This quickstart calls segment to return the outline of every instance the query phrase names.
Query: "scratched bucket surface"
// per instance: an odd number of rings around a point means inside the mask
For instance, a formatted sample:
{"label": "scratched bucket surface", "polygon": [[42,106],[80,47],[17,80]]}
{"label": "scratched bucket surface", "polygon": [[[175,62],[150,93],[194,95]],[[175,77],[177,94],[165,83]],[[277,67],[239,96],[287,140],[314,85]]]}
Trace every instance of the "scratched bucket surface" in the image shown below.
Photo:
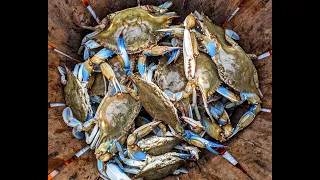
{"label": "scratched bucket surface", "polygon": [[[235,136],[225,144],[230,147],[229,151],[248,172],[255,179],[272,179],[272,154],[271,150],[272,140],[272,113],[268,113],[260,112],[249,126]],[[97,24],[80,0],[50,0],[48,3],[48,43],[61,51],[66,53],[78,59],[83,59],[77,53],[81,40],[89,31],[83,30],[80,26],[93,26]],[[229,22],[225,27],[236,31],[240,36],[239,45],[248,53],[253,53],[258,55],[272,49],[272,36],[271,32],[272,22],[272,1],[266,0],[246,0],[240,8],[237,13]],[[69,127],[64,123],[61,115],[64,107],[49,108],[48,107],[48,174],[71,157],[86,145],[85,141],[74,138]],[[187,166],[189,173],[180,175],[179,179],[249,179],[242,172],[233,166],[220,156],[216,156],[204,149],[201,149],[201,157],[199,161],[195,162],[190,162]],[[179,14],[182,21],[187,15],[195,10],[202,11],[215,23],[221,26],[225,21],[240,4],[241,0],[191,0],[173,0],[173,6],[169,9]],[[89,150],[79,158],[63,169],[54,179],[97,179],[99,175],[93,151]],[[56,66],[65,65],[72,68],[75,63],[60,55],[54,52],[48,51],[48,103],[53,102],[64,102],[63,87],[60,81],[60,76]],[[260,88],[264,96],[262,106],[266,108],[272,108],[272,57],[268,57],[261,60],[253,61],[259,73]],[[88,0],[98,17],[102,19],[108,14],[127,8],[137,6],[136,0]],[[158,5],[166,1],[154,0],[142,1],[142,4],[147,4]],[[173,175],[164,179],[177,179]],[[244,112],[239,112],[239,115]]]}

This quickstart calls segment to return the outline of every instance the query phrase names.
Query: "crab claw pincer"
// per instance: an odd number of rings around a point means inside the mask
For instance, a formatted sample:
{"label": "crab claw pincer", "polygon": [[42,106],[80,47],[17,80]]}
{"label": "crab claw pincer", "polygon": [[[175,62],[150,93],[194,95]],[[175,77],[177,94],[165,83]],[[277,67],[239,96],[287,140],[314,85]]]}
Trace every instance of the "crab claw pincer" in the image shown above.
{"label": "crab claw pincer", "polygon": [[219,153],[213,149],[211,148],[214,147],[220,148],[224,148],[227,146],[224,146],[224,145],[212,142],[200,137],[199,135],[190,131],[187,130],[181,135],[185,138],[192,144],[199,147],[204,147],[214,154],[219,155]]}

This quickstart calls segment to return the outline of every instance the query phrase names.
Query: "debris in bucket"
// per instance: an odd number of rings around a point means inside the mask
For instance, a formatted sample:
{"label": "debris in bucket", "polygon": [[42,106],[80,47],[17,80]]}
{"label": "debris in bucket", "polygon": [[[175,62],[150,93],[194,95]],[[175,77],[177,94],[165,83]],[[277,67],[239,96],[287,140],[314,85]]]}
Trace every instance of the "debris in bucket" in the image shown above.
{"label": "debris in bucket", "polygon": [[[259,112],[270,112],[270,110],[262,107],[262,93],[259,88],[258,73],[251,59],[266,57],[266,53],[258,56],[244,52],[237,42],[241,37],[235,31],[217,26],[202,12],[195,11],[187,16],[182,23],[173,23],[173,19],[179,16],[174,12],[169,12],[172,2],[168,1],[158,6],[148,5],[143,5],[138,1],[138,6],[122,10],[109,15],[100,21],[86,0],[82,1],[99,24],[94,27],[85,27],[94,31],[84,37],[78,53],[83,53],[84,62],[77,63],[73,70],[60,66],[58,67],[64,87],[65,103],[52,103],[50,107],[66,106],[62,113],[64,122],[71,128],[74,136],[79,139],[84,138],[96,155],[98,170],[104,179],[128,179],[132,178],[159,179],[169,175],[189,172],[182,166],[188,161],[195,161],[199,159],[198,148],[205,148],[215,155],[220,155],[252,179],[248,173],[228,151],[228,146],[223,144],[250,124]],[[237,107],[246,103],[250,106],[234,126],[230,123],[230,115]],[[230,20],[240,8],[244,1],[243,0],[226,22]],[[49,45],[50,49],[71,58],[67,55]],[[205,139],[204,134],[210,135],[214,140]],[[53,176],[59,172],[55,171],[48,176]],[[79,151],[75,157],[81,156]]]}

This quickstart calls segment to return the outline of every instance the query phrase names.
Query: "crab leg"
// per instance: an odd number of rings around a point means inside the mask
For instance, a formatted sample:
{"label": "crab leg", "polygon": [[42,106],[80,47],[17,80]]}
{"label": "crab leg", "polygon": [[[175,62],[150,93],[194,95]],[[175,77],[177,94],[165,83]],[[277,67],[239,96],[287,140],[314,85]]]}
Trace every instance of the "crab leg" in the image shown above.
{"label": "crab leg", "polygon": [[100,30],[96,30],[98,31],[95,31],[86,35],[82,40],[81,45],[79,48],[77,53],[80,55],[84,47],[85,43],[91,39],[91,37],[95,36],[96,35],[102,31]]}
{"label": "crab leg", "polygon": [[[82,74],[83,79],[79,79],[82,80],[84,82],[88,82],[90,75],[93,71],[94,69],[94,65],[92,64],[100,64],[100,68],[102,72],[101,64],[107,59],[116,53],[114,53],[114,52],[105,48],[103,48],[91,58],[90,58],[83,63],[82,68],[80,67],[82,70],[80,71]],[[110,77],[105,75],[110,81]],[[110,68],[111,70],[111,67]]]}
{"label": "crab leg", "polygon": [[229,36],[233,39],[235,40],[239,40],[240,38],[238,34],[232,30],[228,29],[225,29],[225,34]]}
{"label": "crab leg", "polygon": [[93,149],[97,148],[97,143],[99,138],[100,132],[100,128],[99,130],[96,134],[95,137],[92,142],[90,146],[91,149]]}
{"label": "crab leg", "polygon": [[124,172],[132,174],[137,174],[141,171],[139,170],[141,169],[133,168],[129,167],[131,168],[125,167],[123,169]]}
{"label": "crab leg", "polygon": [[86,60],[92,56],[93,54],[94,56],[94,52],[90,50],[92,49],[96,49],[95,48],[101,47],[101,45],[92,40],[90,40],[86,42],[83,46],[85,47],[84,54],[84,60]]}
{"label": "crab leg", "polygon": [[100,176],[102,176],[102,178],[106,179],[110,179],[109,178],[105,171],[106,169],[105,165],[102,161],[98,160],[97,161],[97,165],[99,173],[100,171]]}
{"label": "crab leg", "polygon": [[153,63],[151,64],[150,64],[148,68],[148,72],[146,77],[146,81],[151,82],[153,81],[152,76],[153,78],[153,72],[156,70],[157,66]]}
{"label": "crab leg", "polygon": [[93,140],[99,129],[99,125],[97,124],[96,124],[93,129],[90,135],[89,136],[87,132],[85,133],[86,139],[86,143],[88,144],[92,143]]}
{"label": "crab leg", "polygon": [[120,158],[126,165],[138,167],[140,168],[144,166],[147,163],[144,161],[136,160],[125,158],[123,152],[121,145],[117,142],[116,145],[118,149],[119,153],[119,156]]}

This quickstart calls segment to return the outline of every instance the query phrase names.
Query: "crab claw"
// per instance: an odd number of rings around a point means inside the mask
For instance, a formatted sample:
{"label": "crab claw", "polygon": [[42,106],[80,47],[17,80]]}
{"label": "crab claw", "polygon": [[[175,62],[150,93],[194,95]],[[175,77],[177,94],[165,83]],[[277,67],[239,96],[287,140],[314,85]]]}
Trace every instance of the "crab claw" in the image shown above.
{"label": "crab claw", "polygon": [[98,160],[97,161],[97,166],[98,170],[101,174],[99,175],[103,177],[103,179],[109,179],[109,178],[105,171],[105,165],[102,161]]}
{"label": "crab claw", "polygon": [[145,160],[147,155],[146,153],[141,150],[139,146],[135,145],[132,145],[132,147],[128,146],[128,157],[129,155],[130,159],[137,160],[142,161],[140,160]]}
{"label": "crab claw", "polygon": [[144,77],[146,72],[146,63],[145,65],[146,57],[143,55],[142,55],[138,57],[138,70],[142,77]]}
{"label": "crab claw", "polygon": [[78,139],[83,139],[84,135],[84,132],[82,132],[78,131],[76,127],[75,126],[72,130],[72,133],[74,136],[75,137]]}
{"label": "crab claw", "polygon": [[116,53],[108,49],[104,48],[103,48],[91,58],[90,58],[86,61],[80,65],[78,79],[84,82],[88,82],[90,76],[94,69],[93,63],[94,64],[99,64],[103,63],[107,59]]}
{"label": "crab claw", "polygon": [[192,13],[188,15],[185,20],[184,23],[185,28],[189,30],[193,28],[195,26],[196,22],[196,21],[195,17]]}
{"label": "crab claw", "polygon": [[180,150],[187,151],[193,156],[191,157],[195,157],[198,161],[199,157],[199,154],[197,154],[201,151],[196,147],[192,146],[188,146],[182,145],[184,146],[178,145],[177,145],[173,148]]}
{"label": "crab claw", "polygon": [[240,131],[251,123],[254,119],[258,112],[260,112],[261,106],[262,105],[258,104],[253,106],[240,118],[240,119],[237,125],[234,129],[233,133],[228,137],[228,139],[235,135],[236,133]]}
{"label": "crab claw", "polygon": [[149,49],[144,51],[143,54],[147,56],[156,56],[163,55],[169,52],[177,50],[181,50],[183,48],[179,47],[175,47],[161,46],[153,46],[153,47]]}
{"label": "crab claw", "polygon": [[127,144],[128,146],[133,145],[136,141],[136,140],[141,138],[147,135],[152,131],[154,130],[152,129],[160,123],[162,122],[159,121],[155,121],[151,122],[142,126],[141,126],[134,131],[133,133],[128,136],[127,140]]}
{"label": "crab claw", "polygon": [[82,123],[78,120],[73,117],[73,115],[72,111],[70,107],[66,107],[63,111],[62,115],[63,117],[64,122],[69,126],[72,127],[77,127],[78,125],[82,125]]}
{"label": "crab claw", "polygon": [[201,125],[201,122],[199,121],[197,121],[191,118],[183,116],[179,117],[185,122],[189,124],[193,127],[198,129],[201,128],[203,130],[205,130],[205,127]]}
{"label": "crab claw", "polygon": [[185,138],[192,144],[198,147],[200,147],[204,148],[204,147],[214,154],[218,155],[219,153],[213,149],[211,148],[214,147],[221,148],[225,148],[226,146],[216,143],[212,142],[200,137],[199,135],[188,130],[187,130],[181,135]]}
{"label": "crab claw", "polygon": [[66,73],[67,75],[67,73],[66,69],[60,66],[57,67],[57,68],[61,76],[61,82],[64,86],[67,82],[65,75]]}
{"label": "crab claw", "polygon": [[175,36],[180,39],[184,38],[183,37],[184,28],[176,27],[172,27],[174,26],[170,27],[169,28],[156,30],[158,32],[165,32],[165,35],[167,35],[171,34]]}
{"label": "crab claw", "polygon": [[85,49],[84,52],[84,60],[88,60],[86,59],[90,58],[91,53],[90,53],[91,51],[89,50],[94,49],[102,46],[96,42],[92,40],[90,40],[85,43],[84,44]]}
{"label": "crab claw", "polygon": [[229,29],[225,29],[225,34],[231,37],[231,38],[235,40],[239,40],[240,39],[239,35],[235,32]]}
{"label": "crab claw", "polygon": [[109,80],[111,81],[113,85],[116,89],[117,94],[118,92],[122,92],[121,86],[117,79],[116,78],[116,77],[113,70],[112,69],[108,63],[104,62],[100,64],[101,71],[104,76]]}
{"label": "crab claw", "polygon": [[132,74],[132,72],[130,70],[130,62],[128,54],[126,50],[126,47],[123,36],[123,33],[121,32],[118,38],[118,52],[122,59],[123,59],[124,63],[124,70],[127,75]]}
{"label": "crab claw", "polygon": [[180,49],[172,51],[172,53],[168,61],[167,60],[167,64],[170,64],[173,60],[175,62],[177,60],[181,53],[181,50]]}

